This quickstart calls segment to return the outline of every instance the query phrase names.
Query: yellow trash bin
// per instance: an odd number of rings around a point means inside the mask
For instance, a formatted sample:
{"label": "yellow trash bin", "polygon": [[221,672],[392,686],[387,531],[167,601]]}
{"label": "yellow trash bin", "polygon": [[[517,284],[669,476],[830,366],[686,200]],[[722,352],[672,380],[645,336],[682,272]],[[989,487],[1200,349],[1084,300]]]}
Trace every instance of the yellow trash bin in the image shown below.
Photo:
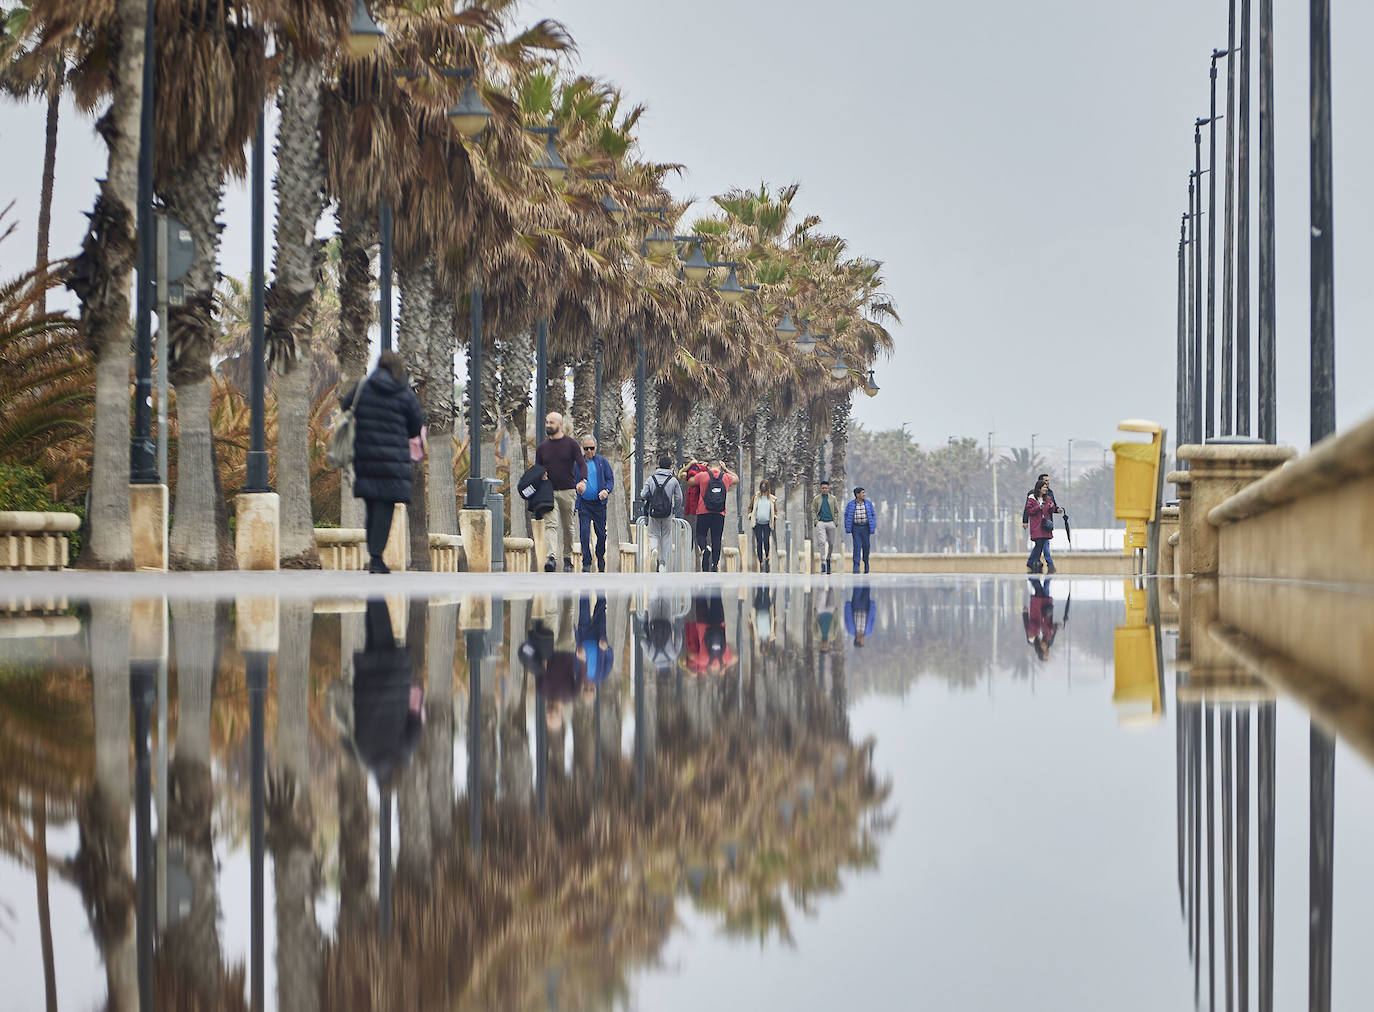
{"label": "yellow trash bin", "polygon": [[1128,581],[1125,586],[1126,622],[1114,631],[1114,668],[1115,677],[1113,701],[1118,708],[1119,719],[1123,724],[1146,723],[1159,718],[1162,709],[1154,628],[1147,622],[1147,592]]}
{"label": "yellow trash bin", "polygon": [[1118,424],[1119,431],[1148,433],[1151,437],[1149,442],[1119,441],[1112,444],[1115,460],[1115,516],[1126,523],[1126,534],[1123,549],[1125,554],[1147,547],[1147,524],[1155,519],[1158,485],[1158,472],[1163,429],[1156,423],[1143,420],[1126,420]]}

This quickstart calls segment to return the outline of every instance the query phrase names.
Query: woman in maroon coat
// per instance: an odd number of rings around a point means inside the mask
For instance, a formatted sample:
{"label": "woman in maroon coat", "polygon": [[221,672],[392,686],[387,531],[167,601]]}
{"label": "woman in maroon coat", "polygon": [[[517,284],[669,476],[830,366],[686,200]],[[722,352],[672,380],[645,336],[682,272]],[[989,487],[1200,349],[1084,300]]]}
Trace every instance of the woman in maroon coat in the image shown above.
{"label": "woman in maroon coat", "polygon": [[1049,495],[1047,482],[1038,485],[1034,493],[1028,497],[1025,511],[1028,519],[1030,536],[1033,542],[1033,547],[1027,562],[1027,571],[1033,573],[1040,573],[1042,562],[1047,564],[1048,572],[1052,574],[1056,572],[1052,557],[1049,552],[1049,542],[1053,535],[1052,514],[1063,511],[1054,504],[1053,498]]}

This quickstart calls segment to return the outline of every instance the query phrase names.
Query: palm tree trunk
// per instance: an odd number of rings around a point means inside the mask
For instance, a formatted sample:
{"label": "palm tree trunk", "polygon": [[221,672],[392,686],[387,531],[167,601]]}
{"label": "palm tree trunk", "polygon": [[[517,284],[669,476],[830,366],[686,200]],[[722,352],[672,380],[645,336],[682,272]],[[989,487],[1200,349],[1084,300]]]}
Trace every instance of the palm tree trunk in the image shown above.
{"label": "palm tree trunk", "polygon": [[423,404],[429,431],[429,458],[427,464],[427,488],[429,529],[434,533],[458,534],[456,491],[453,474],[453,434],[455,415],[453,372],[456,348],[454,306],[452,300],[440,294],[433,303],[433,326],[430,343],[429,379]]}
{"label": "palm tree trunk", "polygon": [[[435,260],[431,256],[420,263],[403,265],[397,271],[401,300],[397,335],[399,352],[404,358],[410,382],[423,406],[430,402],[433,325]],[[424,461],[412,464],[412,488],[407,510],[410,544],[411,570],[430,571],[428,496]]]}
{"label": "palm tree trunk", "polygon": [[35,877],[37,892],[37,906],[45,987],[46,1009],[50,1012],[57,1012],[57,999],[54,956],[49,895],[49,866],[46,836],[46,794],[40,791],[31,798],[31,815],[33,827],[33,848]]}
{"label": "palm tree trunk", "polygon": [[46,314],[46,269],[49,262],[50,228],[60,105],[64,81],[65,57],[59,57],[53,60],[53,75],[49,84],[45,122],[45,142],[37,225],[36,269],[38,273],[37,288],[40,314]]}
{"label": "palm tree trunk", "polygon": [[178,423],[178,436],[176,446],[177,475],[172,527],[169,540],[170,568],[177,570],[213,570],[217,568],[236,569],[232,554],[226,560],[218,549],[216,513],[222,507],[222,497],[217,494],[217,479],[211,422],[212,379],[207,372],[200,379],[178,383],[175,406]]}
{"label": "palm tree trunk", "polygon": [[281,645],[277,665],[277,734],[273,773],[275,782],[284,786],[278,799],[269,804],[269,839],[273,856],[277,945],[277,975],[278,1007],[305,1010],[318,1009],[324,941],[314,914],[315,900],[309,728],[310,651],[313,610],[310,600],[286,600],[281,605]]}
{"label": "palm tree trunk", "polygon": [[79,564],[88,569],[130,569],[133,563],[129,519],[129,375],[131,278],[137,251],[136,220],[145,12],[144,0],[117,0],[115,11],[114,51],[111,55],[113,90],[111,105],[97,127],[109,146],[108,164],[83,245],[80,281],[73,277],[82,306],[82,322],[86,337],[97,358],[97,388],[91,495],[88,513],[89,535],[84,541]]}
{"label": "palm tree trunk", "polygon": [[213,851],[212,826],[214,799],[211,771],[211,721],[219,626],[215,602],[172,601],[172,623],[176,654],[177,688],[177,728],[175,753],[170,771],[168,837],[180,841],[185,865],[193,884],[191,911],[168,928],[163,945],[184,979],[193,983],[204,1006],[216,1007],[223,977],[223,959],[218,932],[217,869]]}
{"label": "palm tree trunk", "polygon": [[603,384],[603,394],[601,408],[601,434],[600,451],[610,464],[616,485],[607,502],[607,572],[619,572],[620,562],[618,544],[629,539],[629,503],[639,490],[631,488],[634,476],[625,469],[621,428],[623,419],[622,387],[620,382],[607,379]]}
{"label": "palm tree trunk", "polygon": [[576,430],[575,438],[591,433],[595,412],[595,360],[590,358],[576,360],[573,367],[573,400],[571,409],[572,423]]}
{"label": "palm tree trunk", "polygon": [[187,227],[195,242],[195,256],[184,281],[188,296],[183,305],[169,310],[169,378],[177,392],[176,408],[179,430],[177,449],[177,482],[169,547],[171,568],[201,570],[237,567],[234,549],[228,535],[227,505],[219,489],[211,420],[211,373],[216,335],[214,288],[217,274],[221,227],[217,220],[222,205],[223,179],[220,150],[213,145],[187,161],[158,187],[170,213]]}
{"label": "palm tree trunk", "polygon": [[[341,203],[339,213],[341,258],[339,291],[340,317],[337,353],[342,391],[358,382],[365,373],[368,357],[368,329],[373,315],[371,299],[373,280],[370,250],[375,241],[367,219],[350,205]],[[356,528],[364,526],[364,508],[361,500],[354,498],[351,472],[345,468],[341,482],[341,527]]]}
{"label": "palm tree trunk", "polygon": [[526,437],[531,386],[534,369],[534,336],[529,328],[517,328],[501,338],[501,364],[498,392],[499,416],[505,424],[509,441],[509,470],[506,500],[509,505],[512,536],[529,537],[529,518],[527,510],[515,501],[514,486],[530,463],[530,455]]}
{"label": "palm tree trunk", "polygon": [[[568,362],[566,356],[555,356],[551,355],[547,366],[546,411],[551,412],[566,413],[568,409],[566,382],[566,371]],[[542,432],[542,418],[540,422]]]}
{"label": "palm tree trunk", "polygon": [[274,190],[277,197],[274,279],[265,299],[269,355],[278,365],[277,489],[281,497],[280,558],[286,567],[319,569],[310,499],[309,435],[310,383],[309,312],[315,293],[322,247],[314,232],[324,208],[325,171],[320,151],[319,125],[322,79],[321,64],[304,58],[289,44],[281,52],[278,106],[280,117]]}

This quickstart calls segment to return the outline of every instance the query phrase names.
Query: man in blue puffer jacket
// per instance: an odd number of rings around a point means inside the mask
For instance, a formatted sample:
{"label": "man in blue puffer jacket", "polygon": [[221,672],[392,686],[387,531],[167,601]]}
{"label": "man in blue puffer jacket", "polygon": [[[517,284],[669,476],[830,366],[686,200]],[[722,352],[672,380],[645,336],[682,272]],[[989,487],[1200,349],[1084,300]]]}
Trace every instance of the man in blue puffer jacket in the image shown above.
{"label": "man in blue puffer jacket", "polygon": [[580,444],[587,473],[584,487],[577,495],[575,508],[578,513],[583,572],[592,572],[592,555],[590,547],[591,531],[595,529],[597,542],[595,551],[597,571],[606,572],[607,503],[614,486],[614,471],[606,458],[599,454],[595,438],[589,434],[582,438]]}
{"label": "man in blue puffer jacket", "polygon": [[851,534],[853,539],[853,573],[858,574],[861,559],[864,573],[869,573],[869,557],[871,536],[876,530],[876,503],[868,499],[864,487],[855,487],[854,497],[846,503],[844,518],[845,532]]}

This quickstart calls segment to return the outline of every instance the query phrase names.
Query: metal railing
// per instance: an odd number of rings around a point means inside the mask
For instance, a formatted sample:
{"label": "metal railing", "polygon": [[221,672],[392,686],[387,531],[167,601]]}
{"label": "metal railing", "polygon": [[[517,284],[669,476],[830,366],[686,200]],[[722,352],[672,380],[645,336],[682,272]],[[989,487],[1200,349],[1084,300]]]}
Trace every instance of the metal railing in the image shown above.
{"label": "metal railing", "polygon": [[[687,521],[680,517],[672,517],[671,535],[664,539],[667,543],[667,550],[660,544],[659,553],[659,561],[664,563],[668,571],[687,571],[695,567],[691,566],[693,549],[692,530]],[[637,568],[640,573],[649,571],[649,551],[647,526],[647,517],[641,516],[636,522]]]}

